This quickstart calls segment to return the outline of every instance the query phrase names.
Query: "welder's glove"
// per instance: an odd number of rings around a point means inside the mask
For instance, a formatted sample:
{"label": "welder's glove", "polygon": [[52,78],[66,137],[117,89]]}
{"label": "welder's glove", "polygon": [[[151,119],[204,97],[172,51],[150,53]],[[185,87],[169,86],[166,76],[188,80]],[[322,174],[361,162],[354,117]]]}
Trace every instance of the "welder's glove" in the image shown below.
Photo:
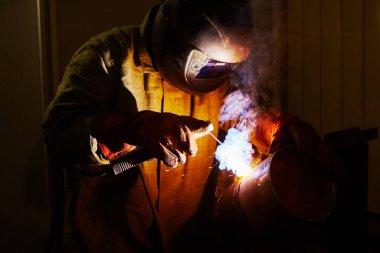
{"label": "welder's glove", "polygon": [[122,114],[105,114],[98,120],[95,126],[94,134],[98,141],[114,152],[123,147],[125,143],[146,148],[158,159],[162,160],[168,167],[176,167],[179,162],[186,163],[186,155],[195,156],[197,152],[197,148],[196,139],[205,135],[213,130],[212,122],[200,120],[187,116],[181,116],[170,113],[159,113],[147,110],[139,112],[132,116],[127,117]]}

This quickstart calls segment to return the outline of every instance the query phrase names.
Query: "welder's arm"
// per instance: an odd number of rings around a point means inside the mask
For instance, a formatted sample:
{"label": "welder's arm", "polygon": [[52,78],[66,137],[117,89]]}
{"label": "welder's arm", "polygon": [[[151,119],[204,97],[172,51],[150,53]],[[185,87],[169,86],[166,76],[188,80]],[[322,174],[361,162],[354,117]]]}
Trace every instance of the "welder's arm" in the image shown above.
{"label": "welder's arm", "polygon": [[145,110],[132,115],[127,115],[119,113],[108,113],[97,119],[94,129],[94,135],[100,144],[106,146],[106,150],[110,150],[113,153],[117,153],[122,147],[124,143],[146,148],[155,157],[161,160],[169,167],[176,167],[179,162],[186,163],[186,155],[195,156],[197,152],[197,148],[196,139],[207,134],[214,129],[210,121],[205,121],[186,116],[181,116],[170,113],[161,113]]}
{"label": "welder's arm", "polygon": [[[93,41],[89,44],[86,44],[76,52],[66,69],[56,94],[46,111],[42,123],[42,127],[44,138],[48,148],[49,156],[56,161],[69,165],[98,163],[92,152],[93,148],[90,141],[93,125],[96,119],[108,111],[111,105],[119,83],[113,79],[112,68],[108,67],[101,54],[94,45],[101,44],[97,41]],[[119,50],[117,45],[111,44],[107,45],[112,53],[114,48]],[[121,59],[111,59],[116,64]],[[134,99],[126,97],[126,101]],[[132,107],[131,113],[135,112]]]}
{"label": "welder's arm", "polygon": [[[118,63],[119,59],[115,58],[106,62],[102,55],[91,45],[84,47],[77,52],[66,69],[64,76],[54,99],[47,109],[42,125],[45,139],[48,145],[50,154],[64,163],[73,164],[107,163],[110,157],[104,156],[102,150],[109,150],[112,155],[117,155],[128,151],[132,144],[145,147],[156,157],[162,160],[169,166],[175,167],[179,161],[184,163],[186,159],[185,153],[194,155],[197,151],[195,139],[211,130],[212,125],[208,122],[167,113],[157,113],[149,111],[137,112],[137,107],[134,103],[135,99],[130,92],[120,92],[120,89],[126,89],[120,83]],[[125,105],[119,108],[117,112],[112,112],[116,95],[120,101],[124,101]],[[106,49],[111,48],[109,54],[117,56],[121,53],[113,53],[113,45],[107,44]],[[98,148],[98,144],[105,149]]]}

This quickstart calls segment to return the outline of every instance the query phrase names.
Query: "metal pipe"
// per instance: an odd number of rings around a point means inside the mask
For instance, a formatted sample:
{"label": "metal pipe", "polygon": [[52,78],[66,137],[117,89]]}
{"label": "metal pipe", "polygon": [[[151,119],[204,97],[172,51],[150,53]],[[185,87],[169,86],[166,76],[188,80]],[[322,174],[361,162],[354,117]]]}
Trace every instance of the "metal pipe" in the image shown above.
{"label": "metal pipe", "polygon": [[228,229],[234,231],[240,231],[249,230],[250,232],[262,235],[274,233],[279,229],[293,221],[305,221],[305,222],[325,220],[330,214],[334,208],[336,195],[335,190],[335,184],[315,158],[307,153],[292,147],[288,147],[279,150],[275,153],[269,156],[258,165],[246,176],[234,183],[223,192],[218,198],[214,206],[213,219],[215,223],[224,229]]}

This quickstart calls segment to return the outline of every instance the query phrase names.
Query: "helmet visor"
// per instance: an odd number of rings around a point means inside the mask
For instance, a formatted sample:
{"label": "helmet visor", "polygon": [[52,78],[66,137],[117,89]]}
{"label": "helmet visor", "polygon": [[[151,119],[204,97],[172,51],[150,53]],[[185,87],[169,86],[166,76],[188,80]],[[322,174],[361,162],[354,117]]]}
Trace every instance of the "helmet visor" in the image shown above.
{"label": "helmet visor", "polygon": [[[238,63],[228,63],[219,61],[211,58],[207,55],[201,51],[195,49],[190,52],[186,65],[185,70],[185,74],[186,80],[190,85],[195,86],[201,90],[220,85],[223,80],[229,75]],[[203,85],[205,87],[199,87]]]}

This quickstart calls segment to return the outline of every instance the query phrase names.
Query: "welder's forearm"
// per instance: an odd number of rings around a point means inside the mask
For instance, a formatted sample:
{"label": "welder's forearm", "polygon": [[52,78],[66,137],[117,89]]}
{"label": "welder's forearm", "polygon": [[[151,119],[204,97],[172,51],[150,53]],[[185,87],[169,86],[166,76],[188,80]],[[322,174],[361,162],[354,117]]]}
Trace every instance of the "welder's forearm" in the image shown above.
{"label": "welder's forearm", "polygon": [[97,162],[92,153],[91,149],[90,138],[92,125],[95,118],[90,116],[77,120],[63,120],[60,122],[65,122],[65,124],[58,124],[53,127],[47,131],[45,138],[53,156],[65,164],[88,164]]}

